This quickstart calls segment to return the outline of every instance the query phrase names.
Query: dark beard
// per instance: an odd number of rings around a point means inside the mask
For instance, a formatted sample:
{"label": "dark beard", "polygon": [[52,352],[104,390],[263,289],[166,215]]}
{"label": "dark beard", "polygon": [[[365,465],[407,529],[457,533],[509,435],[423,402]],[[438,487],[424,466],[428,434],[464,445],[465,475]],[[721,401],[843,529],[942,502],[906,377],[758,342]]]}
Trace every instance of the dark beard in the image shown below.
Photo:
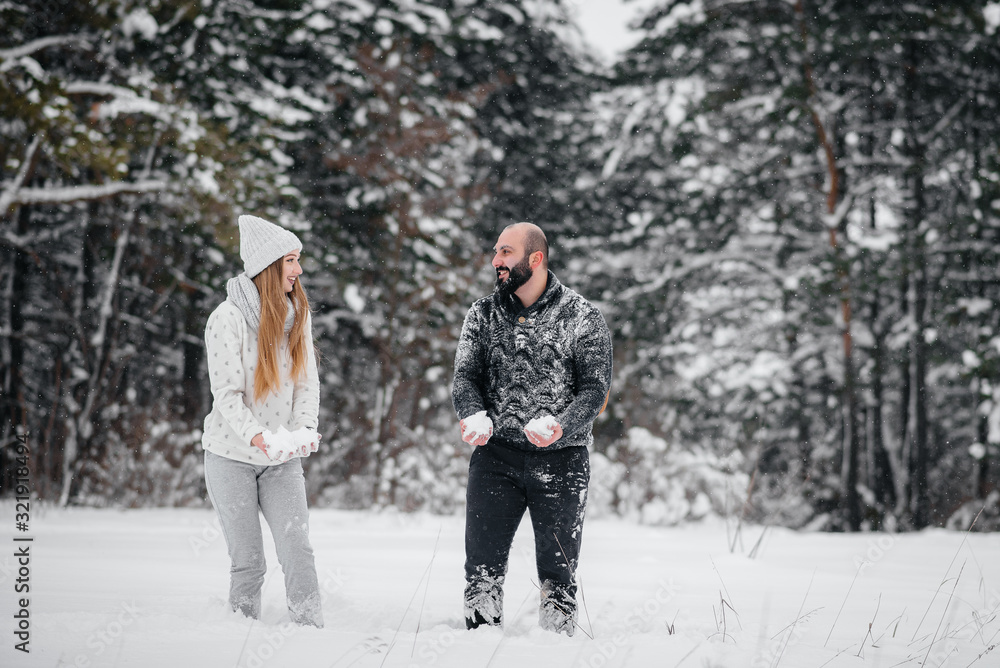
{"label": "dark beard", "polygon": [[499,269],[495,287],[496,291],[502,296],[506,296],[513,295],[515,291],[525,284],[533,276],[533,270],[529,267],[528,255],[526,254],[523,260],[513,267],[509,268],[509,274],[506,281],[502,281],[499,277]]}

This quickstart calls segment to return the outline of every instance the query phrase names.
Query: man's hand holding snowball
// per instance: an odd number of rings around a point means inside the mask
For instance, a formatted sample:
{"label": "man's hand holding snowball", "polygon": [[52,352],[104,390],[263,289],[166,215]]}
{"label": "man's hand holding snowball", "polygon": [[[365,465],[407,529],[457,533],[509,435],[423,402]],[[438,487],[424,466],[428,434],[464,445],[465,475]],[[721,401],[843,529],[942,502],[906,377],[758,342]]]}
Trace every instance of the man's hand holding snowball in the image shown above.
{"label": "man's hand holding snowball", "polygon": [[478,446],[485,445],[493,434],[493,424],[491,419],[487,415],[484,409],[464,419],[460,420],[460,425],[463,441],[474,446]]}
{"label": "man's hand holding snowball", "polygon": [[550,415],[546,415],[539,418],[532,419],[525,427],[523,431],[530,442],[537,447],[547,447],[561,438],[563,434],[562,427],[554,417]]}

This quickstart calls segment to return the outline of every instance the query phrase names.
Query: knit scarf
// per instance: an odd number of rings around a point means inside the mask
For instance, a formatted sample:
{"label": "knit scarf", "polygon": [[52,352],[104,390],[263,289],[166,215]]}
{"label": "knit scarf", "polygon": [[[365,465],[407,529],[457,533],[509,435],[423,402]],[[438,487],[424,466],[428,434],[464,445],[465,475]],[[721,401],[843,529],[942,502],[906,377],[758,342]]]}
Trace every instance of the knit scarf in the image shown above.
{"label": "knit scarf", "polygon": [[[261,309],[261,301],[259,292],[255,284],[244,272],[227,282],[227,298],[238,307],[250,327],[254,330],[258,330],[260,325]],[[294,322],[295,312],[293,305],[289,300],[284,327],[284,332],[289,332]]]}

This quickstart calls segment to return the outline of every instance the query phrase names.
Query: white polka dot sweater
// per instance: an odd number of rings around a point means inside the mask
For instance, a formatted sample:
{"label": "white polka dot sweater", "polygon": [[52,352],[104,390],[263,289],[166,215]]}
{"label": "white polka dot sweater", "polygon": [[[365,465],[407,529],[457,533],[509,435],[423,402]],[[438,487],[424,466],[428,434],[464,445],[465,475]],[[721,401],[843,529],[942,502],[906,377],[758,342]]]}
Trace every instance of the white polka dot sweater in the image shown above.
{"label": "white polka dot sweater", "polygon": [[253,382],[257,361],[257,330],[249,325],[242,312],[231,300],[226,300],[210,315],[205,333],[210,385],[213,397],[213,408],[205,419],[202,443],[204,449],[228,458],[260,465],[273,465],[281,462],[269,460],[261,450],[251,445],[251,438],[265,430],[277,431],[280,425],[291,431],[304,427],[318,429],[319,386],[317,364],[314,352],[310,315],[306,327],[306,346],[308,353],[305,375],[297,382],[291,379],[291,357],[288,350],[287,331],[279,352],[280,387],[258,402],[253,402]]}

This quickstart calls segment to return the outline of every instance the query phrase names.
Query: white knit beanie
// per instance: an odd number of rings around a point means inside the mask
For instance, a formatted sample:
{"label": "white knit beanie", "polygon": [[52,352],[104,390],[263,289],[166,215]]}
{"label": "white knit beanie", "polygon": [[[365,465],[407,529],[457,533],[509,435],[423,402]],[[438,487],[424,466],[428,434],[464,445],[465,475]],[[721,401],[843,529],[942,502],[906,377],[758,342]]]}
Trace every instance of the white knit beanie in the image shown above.
{"label": "white knit beanie", "polygon": [[244,270],[248,277],[252,278],[260,273],[269,265],[294,251],[301,251],[303,245],[295,234],[281,227],[256,216],[242,215],[237,219],[240,230],[240,256],[244,263]]}

